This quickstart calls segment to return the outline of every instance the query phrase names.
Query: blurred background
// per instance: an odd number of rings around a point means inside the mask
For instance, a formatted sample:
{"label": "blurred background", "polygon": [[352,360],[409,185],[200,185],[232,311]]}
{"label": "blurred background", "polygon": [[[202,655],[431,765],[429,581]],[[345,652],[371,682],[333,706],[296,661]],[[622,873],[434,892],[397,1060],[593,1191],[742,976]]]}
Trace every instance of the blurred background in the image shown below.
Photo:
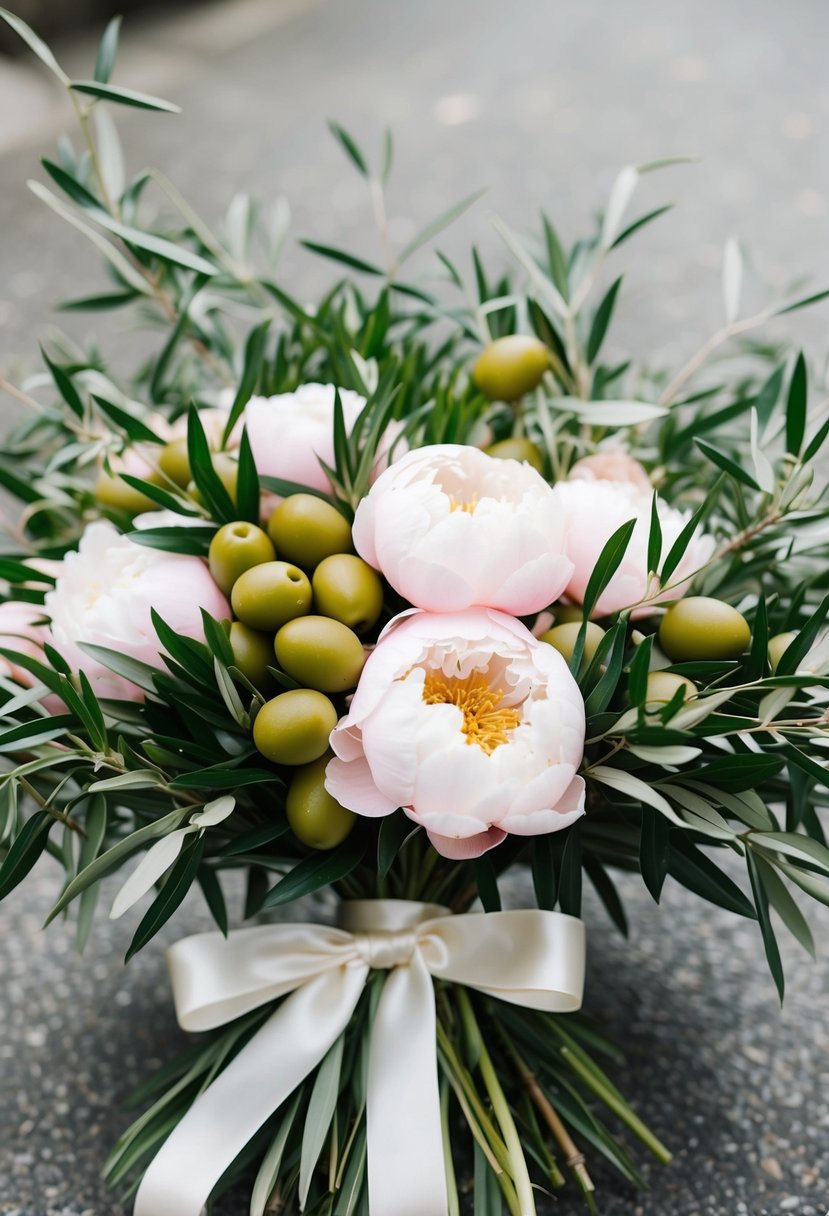
{"label": "blurred background", "polygon": [[[500,257],[488,214],[495,210],[520,232],[533,226],[542,205],[569,242],[587,229],[621,166],[679,153],[702,159],[645,178],[631,214],[671,201],[678,205],[623,250],[627,285],[609,343],[652,365],[678,364],[722,321],[721,258],[727,237],[741,238],[748,262],[747,309],[808,279],[816,289],[829,287],[828,6],[821,0],[628,0],[623,4],[578,0],[227,0],[112,4],[107,0],[11,0],[11,7],[48,37],[68,73],[89,78],[104,20],[113,10],[126,13],[116,83],[163,95],[183,107],[180,116],[114,110],[131,172],[151,163],[164,170],[210,222],[218,223],[237,192],[290,203],[293,234],[377,256],[366,188],[325,128],[335,118],[376,158],[385,126],[394,131],[397,156],[389,193],[391,237],[401,246],[430,217],[481,185],[489,193],[440,243],[469,269],[469,244]],[[755,929],[670,887],[659,912],[630,884],[632,942],[625,947],[592,903],[587,910],[592,946],[588,1009],[612,1028],[630,1061],[613,1076],[678,1155],[669,1171],[650,1170],[653,1194],[641,1197],[609,1174],[602,1176],[602,1216],[825,1216],[829,1191],[829,1027],[826,1013],[827,969],[786,950],[789,993],[780,1013]],[[56,875],[44,864],[25,893],[4,906],[0,1121],[0,1211],[11,1216],[98,1216],[120,1212],[97,1179],[107,1144],[127,1120],[122,1101],[152,1061],[167,1059],[177,1045],[160,947],[140,955],[125,976],[120,962],[133,926],[99,921],[82,962],[73,955],[71,927],[39,928],[55,893]],[[56,323],[56,302],[95,291],[105,280],[90,245],[34,200],[24,184],[74,116],[59,86],[10,32],[0,28],[0,371],[17,381],[38,364],[37,339]],[[333,280],[336,268],[291,247],[284,258],[282,284],[309,300]],[[829,303],[778,325],[769,336],[796,336],[820,367],[826,347]],[[76,338],[99,332],[104,355],[116,362],[137,343],[120,322],[101,330],[95,316],[71,320]],[[175,935],[207,926],[204,910],[195,902],[176,920]],[[543,1210],[569,1216],[583,1210],[572,1195]],[[0,398],[0,428],[12,423],[16,404]],[[817,938],[829,936],[827,910],[815,909]],[[425,253],[412,270],[429,277],[437,264]]]}

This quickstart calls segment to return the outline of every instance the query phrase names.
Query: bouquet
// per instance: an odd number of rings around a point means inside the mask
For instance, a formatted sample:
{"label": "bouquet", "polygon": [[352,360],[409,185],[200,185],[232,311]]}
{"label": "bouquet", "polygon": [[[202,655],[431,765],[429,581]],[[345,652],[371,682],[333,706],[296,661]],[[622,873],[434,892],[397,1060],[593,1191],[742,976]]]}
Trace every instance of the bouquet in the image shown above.
{"label": "bouquet", "polygon": [[[526,241],[493,219],[515,268],[495,273],[475,249],[469,272],[429,246],[478,196],[450,208],[397,253],[388,249],[383,198],[393,153],[387,134],[377,169],[343,128],[331,129],[369,189],[387,264],[307,240],[342,275],[315,307],[292,297],[275,279],[288,214],[237,196],[216,232],[157,169],[127,180],[112,108],[174,109],[169,102],[111,84],[119,22],[106,28],[92,78],[73,81],[28,25],[1,13],[69,91],[83,144],[63,140],[32,192],[104,254],[107,288],[64,305],[71,310],[131,310],[158,338],[139,368],[110,367],[101,353],[56,337],[43,352],[45,370],[5,389],[31,410],[0,456],[0,484],[20,505],[2,557],[0,896],[11,894],[45,852],[65,872],[52,915],[74,917],[83,949],[103,877],[125,869],[110,915],[136,917],[127,960],[150,943],[196,884],[217,928],[176,943],[168,954],[178,1017],[195,1042],[141,1089],[145,1111],[112,1149],[106,1176],[139,1216],[196,1216],[242,1178],[250,1182],[251,1213],[304,1211],[314,1216],[455,1216],[529,1215],[569,1178],[594,1209],[589,1157],[603,1155],[630,1181],[641,1181],[632,1139],[666,1162],[670,1155],[612,1084],[615,1047],[579,1012],[584,980],[583,878],[587,877],[620,931],[627,926],[614,872],[638,873],[656,902],[668,877],[756,925],[781,999],[784,983],[775,918],[811,953],[814,940],[795,893],[829,904],[829,852],[820,818],[827,799],[827,506],[814,474],[829,428],[826,399],[810,391],[807,362],[745,335],[828,294],[825,290],[742,313],[740,246],[725,246],[723,327],[674,374],[602,357],[623,280],[605,278],[617,250],[667,208],[629,216],[639,178],[673,161],[622,170],[596,228],[567,250],[549,219]],[[230,926],[224,891],[232,870],[244,874],[246,927]],[[503,877],[523,868],[534,906],[503,909]],[[712,362],[719,347],[742,336],[736,363]],[[310,896],[289,922],[272,913]],[[407,276],[416,254],[431,273]]]}

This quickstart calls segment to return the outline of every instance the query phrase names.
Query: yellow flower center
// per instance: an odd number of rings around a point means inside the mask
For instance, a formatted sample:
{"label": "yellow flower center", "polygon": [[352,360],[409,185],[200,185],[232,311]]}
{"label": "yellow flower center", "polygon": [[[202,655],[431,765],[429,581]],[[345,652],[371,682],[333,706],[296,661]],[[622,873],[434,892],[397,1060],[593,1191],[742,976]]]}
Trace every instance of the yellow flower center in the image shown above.
{"label": "yellow flower center", "polygon": [[521,717],[518,709],[503,706],[504,690],[490,687],[483,673],[477,672],[464,679],[448,677],[439,671],[429,671],[426,676],[422,696],[426,704],[451,704],[457,706],[463,714],[462,732],[466,735],[466,743],[478,745],[488,756],[500,745],[508,742],[508,733],[520,723]]}
{"label": "yellow flower center", "polygon": [[453,496],[450,497],[450,512],[460,511],[471,515],[474,514],[478,501],[477,494],[469,501],[464,502],[457,499]]}

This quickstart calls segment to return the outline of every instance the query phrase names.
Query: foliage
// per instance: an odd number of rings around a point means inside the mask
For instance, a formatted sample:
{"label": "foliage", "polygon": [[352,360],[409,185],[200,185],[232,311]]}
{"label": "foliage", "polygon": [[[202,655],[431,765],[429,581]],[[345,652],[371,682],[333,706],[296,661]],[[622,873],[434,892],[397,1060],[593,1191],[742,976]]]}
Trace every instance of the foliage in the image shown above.
{"label": "foliage", "polygon": [[[62,559],[91,518],[102,516],[129,532],[132,515],[95,497],[93,475],[132,450],[158,475],[128,483],[197,527],[166,523],[132,535],[144,545],[203,556],[218,524],[258,516],[259,490],[287,493],[296,487],[258,474],[248,445],[242,452],[235,502],[219,476],[200,411],[220,402],[232,407],[223,445],[249,400],[318,380],[362,393],[368,403],[350,435],[337,426],[331,498],[348,518],[366,491],[382,434],[393,419],[410,445],[528,437],[539,446],[549,479],[562,478],[576,460],[616,436],[646,465],[661,496],[690,512],[688,528],[666,553],[655,512],[647,559],[659,599],[701,521],[718,540],[716,554],[696,576],[696,588],[738,607],[752,626],[754,645],[738,660],[660,665],[695,681],[700,696],[654,709],[646,703],[646,678],[658,648],[653,625],[619,613],[590,663],[581,637],[572,661],[587,707],[589,811],[582,823],[554,836],[509,841],[477,863],[444,865],[404,814],[362,823],[341,847],[314,855],[288,832],[284,772],[254,750],[250,727],[265,698],[235,667],[223,624],[207,619],[203,643],[180,637],[157,618],[165,671],[92,645],[89,652],[147,692],[143,705],[104,701],[49,648],[41,661],[6,645],[0,653],[27,673],[31,688],[1,674],[0,898],[22,882],[42,853],[50,853],[66,875],[53,915],[76,913],[79,945],[87,939],[100,880],[149,846],[179,832],[182,850],[156,878],[157,891],[129,951],[146,946],[196,882],[220,928],[227,931],[222,872],[246,871],[248,916],[332,884],[341,896],[418,898],[464,909],[477,897],[497,908],[499,875],[511,864],[530,867],[539,906],[579,914],[585,873],[622,933],[627,923],[612,871],[636,871],[657,902],[668,876],[721,907],[756,920],[781,998],[784,982],[772,911],[807,951],[814,943],[793,891],[829,904],[829,856],[821,816],[829,799],[826,754],[829,584],[826,494],[815,476],[829,432],[828,402],[805,359],[745,341],[756,328],[829,295],[818,291],[741,316],[742,256],[732,241],[724,255],[725,323],[683,367],[668,375],[606,353],[624,294],[623,275],[605,270],[629,239],[668,208],[628,216],[638,179],[665,164],[623,169],[595,229],[568,249],[545,215],[536,240],[525,244],[497,218],[493,223],[515,266],[506,274],[473,249],[469,275],[438,251],[440,288],[401,274],[477,196],[449,208],[397,254],[389,249],[383,194],[393,158],[386,135],[377,172],[347,131],[331,128],[368,187],[385,263],[309,240],[305,247],[345,271],[314,309],[293,299],[275,278],[288,220],[283,202],[267,213],[246,195],[236,196],[216,233],[159,170],[146,169],[127,181],[110,105],[170,111],[171,103],[111,85],[119,27],[107,27],[92,80],[74,82],[21,20],[2,13],[70,92],[83,144],[63,140],[32,191],[104,255],[107,286],[63,306],[74,311],[128,310],[159,334],[152,354],[134,371],[110,367],[101,353],[55,339],[43,353],[45,370],[11,392],[32,409],[0,452],[0,486],[20,504],[20,519],[0,562],[8,598],[41,606],[52,580],[32,559]],[[562,1177],[541,1130],[531,1075],[569,1128],[636,1182],[637,1167],[584,1101],[596,1096],[662,1154],[588,1055],[598,1040],[579,1022],[471,1004],[442,992],[440,1056],[447,1108],[454,1093],[476,1137],[476,1168],[506,1150],[489,1112],[488,1074],[469,1046],[476,1016],[493,1027],[498,1052],[519,1082],[511,1096],[534,1172],[550,1186]],[[343,1087],[329,1139],[313,1146],[329,1162],[309,1190],[308,1212],[362,1212],[365,1145],[360,1075],[368,1005],[342,1043]],[[140,1168],[198,1091],[256,1029],[257,1014],[213,1035],[145,1092],[156,1101],[115,1150],[108,1173],[116,1185]],[[468,372],[482,343],[529,328],[549,347],[550,372],[516,409],[483,399]],[[261,1160],[253,1211],[295,1185],[306,1148],[303,1116],[313,1101],[313,1076],[236,1164]],[[160,427],[185,417],[194,489],[179,486],[158,468]],[[628,525],[609,541],[588,588],[585,621],[631,539]],[[767,638],[788,630],[797,636],[773,673],[767,656]],[[202,826],[191,818],[232,794],[233,814]],[[713,361],[720,347],[741,337],[737,365]],[[515,1211],[507,1169],[497,1202]],[[58,714],[42,704],[48,692],[64,703]],[[383,621],[401,607],[389,591]]]}

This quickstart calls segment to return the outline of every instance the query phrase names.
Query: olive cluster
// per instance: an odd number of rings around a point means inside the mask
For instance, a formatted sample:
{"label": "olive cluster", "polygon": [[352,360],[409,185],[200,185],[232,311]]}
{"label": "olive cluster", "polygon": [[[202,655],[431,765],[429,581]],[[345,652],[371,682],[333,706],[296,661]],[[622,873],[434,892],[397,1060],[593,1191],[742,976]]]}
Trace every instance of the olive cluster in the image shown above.
{"label": "olive cluster", "polygon": [[[662,651],[672,663],[735,660],[745,652],[751,641],[751,631],[748,622],[733,606],[712,597],[691,596],[679,600],[669,607],[660,621],[657,638]],[[582,625],[582,613],[580,607],[562,604],[555,606],[555,624],[540,636],[540,640],[554,646],[568,662],[573,656]],[[665,670],[655,670],[648,673],[645,707],[654,709],[673,701],[681,689],[683,702],[693,698],[698,692],[697,686],[687,677]],[[790,631],[770,638],[768,645],[768,658],[772,671],[776,670],[782,656],[797,634]],[[584,662],[591,662],[606,632],[597,623],[589,621],[586,628],[583,647]]]}
{"label": "olive cluster", "polygon": [[262,706],[254,721],[253,740],[260,753],[272,762],[294,768],[286,803],[289,822],[298,839],[316,848],[333,848],[342,841],[353,827],[354,816],[339,805],[323,787],[329,737],[339,716],[332,698],[356,687],[366,654],[360,637],[375,626],[383,607],[383,588],[378,574],[352,551],[351,525],[335,507],[315,495],[298,493],[281,500],[265,529],[246,521],[230,522],[219,529],[210,544],[209,564],[212,577],[230,599],[235,619],[230,623],[229,638],[237,668],[260,690],[272,683],[268,668],[275,664],[302,687],[279,693]]}

